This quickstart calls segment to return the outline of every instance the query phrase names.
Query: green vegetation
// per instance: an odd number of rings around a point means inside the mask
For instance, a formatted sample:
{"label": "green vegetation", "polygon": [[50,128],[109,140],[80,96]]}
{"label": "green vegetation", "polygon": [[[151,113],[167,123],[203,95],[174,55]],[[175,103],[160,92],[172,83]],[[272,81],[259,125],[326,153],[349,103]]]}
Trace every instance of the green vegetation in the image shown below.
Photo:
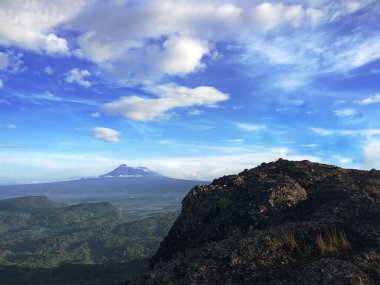
{"label": "green vegetation", "polygon": [[220,199],[218,203],[219,207],[221,208],[225,208],[233,204],[233,200],[224,197]]}
{"label": "green vegetation", "polygon": [[[69,206],[53,202],[44,197],[26,197],[0,201],[0,284],[115,284],[126,279],[126,275],[136,274],[146,267],[146,259],[154,254],[164,236],[170,228],[178,214],[177,212],[162,213],[137,219],[135,215],[130,215],[126,212],[119,209],[109,203],[86,203]],[[96,283],[77,282],[78,278],[71,274],[67,277],[64,273],[68,268],[77,272],[79,276],[84,276],[88,272],[92,272],[95,267],[100,270],[106,270],[103,279]],[[105,280],[112,280],[117,283],[106,283]],[[66,281],[56,279],[60,276]]]}

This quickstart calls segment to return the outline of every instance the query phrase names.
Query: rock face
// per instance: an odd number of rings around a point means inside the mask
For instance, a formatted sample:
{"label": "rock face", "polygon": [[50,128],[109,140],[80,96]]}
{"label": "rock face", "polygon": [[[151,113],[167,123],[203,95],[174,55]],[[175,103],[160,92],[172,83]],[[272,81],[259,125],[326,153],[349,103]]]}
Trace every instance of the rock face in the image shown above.
{"label": "rock face", "polygon": [[347,169],[304,161],[296,162],[281,160],[271,163],[264,163],[253,169],[245,170],[237,175],[226,176],[215,180],[209,185],[194,187],[182,201],[182,212],[160,246],[156,254],[151,260],[151,271],[140,278],[125,284],[309,284],[380,284],[380,170],[363,171]]}

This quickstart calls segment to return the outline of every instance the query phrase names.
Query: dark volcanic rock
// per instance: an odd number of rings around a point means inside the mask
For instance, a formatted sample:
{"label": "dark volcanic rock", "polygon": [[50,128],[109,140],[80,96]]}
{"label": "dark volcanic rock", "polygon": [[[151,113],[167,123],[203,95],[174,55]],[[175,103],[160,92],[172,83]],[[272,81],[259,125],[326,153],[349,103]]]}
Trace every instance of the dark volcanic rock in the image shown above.
{"label": "dark volcanic rock", "polygon": [[182,202],[182,212],[151,261],[151,271],[140,278],[125,284],[336,284],[380,284],[380,170],[363,171],[347,169],[305,161],[293,162],[280,159],[276,162],[261,165],[253,169],[245,170],[237,175],[226,176],[215,180],[208,186],[198,186],[192,189]]}

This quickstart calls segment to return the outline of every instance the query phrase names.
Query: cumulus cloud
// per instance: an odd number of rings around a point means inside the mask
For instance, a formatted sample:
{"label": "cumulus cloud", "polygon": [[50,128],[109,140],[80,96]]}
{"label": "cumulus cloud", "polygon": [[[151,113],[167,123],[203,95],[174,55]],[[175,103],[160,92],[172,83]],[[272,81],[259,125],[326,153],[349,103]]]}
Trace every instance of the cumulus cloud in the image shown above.
{"label": "cumulus cloud", "polygon": [[284,26],[299,27],[303,21],[308,21],[313,17],[315,23],[319,15],[317,8],[308,12],[300,5],[293,5],[265,3],[258,5],[236,1],[236,3],[222,4],[218,1],[198,1],[168,0],[166,1],[146,1],[132,5],[128,2],[120,1],[97,2],[69,23],[70,28],[78,31],[80,35],[77,42],[80,48],[80,55],[96,63],[107,71],[117,75],[126,80],[138,79],[150,77],[159,77],[163,75],[186,75],[206,66],[206,55],[211,55],[216,42],[223,41],[239,42],[244,47],[259,34]]}
{"label": "cumulus cloud", "polygon": [[346,108],[342,109],[336,110],[334,112],[335,116],[340,117],[350,117],[354,116],[358,114],[356,110],[352,108]]}
{"label": "cumulus cloud", "polygon": [[363,99],[359,101],[356,102],[362,105],[367,105],[371,104],[380,103],[380,93],[378,93],[373,96]]}
{"label": "cumulus cloud", "polygon": [[234,124],[238,127],[238,128],[242,130],[251,132],[255,131],[259,131],[260,130],[265,129],[266,126],[264,125],[256,124],[242,123],[238,122]]}
{"label": "cumulus cloud", "polygon": [[167,74],[186,74],[191,72],[203,66],[201,62],[202,57],[209,52],[209,50],[207,42],[200,41],[196,39],[185,37],[180,37],[176,36],[171,38],[164,42],[163,47],[165,51],[162,57],[160,57],[162,62],[163,72]]}
{"label": "cumulus cloud", "polygon": [[[53,53],[70,53],[67,40],[58,34],[60,29],[73,31],[78,34],[77,43],[79,48],[72,53],[92,61],[111,74],[117,76],[124,81],[141,81],[167,75],[185,75],[205,67],[215,53],[220,42],[231,42],[252,57],[247,63],[251,65],[265,59],[274,64],[288,64],[308,68],[308,73],[339,72],[350,70],[361,66],[380,58],[380,43],[376,30],[361,34],[364,17],[371,21],[366,13],[356,15],[357,29],[346,35],[330,35],[316,28],[346,19],[352,14],[372,5],[373,10],[379,9],[377,0],[348,1],[344,0],[332,1],[286,1],[282,3],[247,1],[237,0],[227,4],[215,0],[205,1],[194,0],[136,1],[122,1],[118,0],[102,1],[91,0],[67,1],[30,0],[27,4],[21,0],[0,2],[0,43],[0,44]],[[290,80],[290,88],[298,88],[300,80]]]}
{"label": "cumulus cloud", "polygon": [[52,54],[59,53],[68,53],[69,50],[67,41],[65,38],[57,36],[54,29],[58,26],[77,14],[83,7],[87,0],[71,1],[67,1],[59,0],[54,2],[45,0],[32,0],[26,2],[22,0],[15,0],[13,1],[0,1],[0,21],[2,24],[0,27],[0,44],[10,46],[16,46],[20,48],[38,51],[45,51]]}
{"label": "cumulus cloud", "polygon": [[92,129],[93,134],[95,138],[101,140],[105,142],[118,142],[120,141],[119,134],[120,136],[120,132],[109,128],[99,127],[97,127]]}
{"label": "cumulus cloud", "polygon": [[85,70],[81,70],[78,68],[76,68],[71,70],[66,74],[65,81],[68,83],[76,83],[82,86],[87,88],[91,86],[91,85],[90,81],[86,80],[85,77],[91,76],[91,74],[88,70],[84,69]]}
{"label": "cumulus cloud", "polygon": [[200,86],[193,89],[173,84],[167,84],[165,85],[155,86],[147,90],[156,95],[159,98],[147,98],[136,96],[123,97],[113,102],[104,105],[104,110],[111,114],[119,114],[133,120],[144,121],[148,121],[168,116],[167,112],[172,109],[179,108],[196,106],[215,107],[217,103],[228,99],[229,95],[221,92],[212,87],[206,86]]}

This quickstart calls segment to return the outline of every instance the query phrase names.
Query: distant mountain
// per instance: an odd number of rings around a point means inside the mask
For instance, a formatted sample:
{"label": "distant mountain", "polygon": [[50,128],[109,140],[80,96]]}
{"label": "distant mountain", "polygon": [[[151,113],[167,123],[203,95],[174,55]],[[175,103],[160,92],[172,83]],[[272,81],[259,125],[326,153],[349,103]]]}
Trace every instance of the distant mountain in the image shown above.
{"label": "distant mountain", "polygon": [[179,210],[181,201],[189,190],[196,185],[203,185],[209,183],[205,181],[186,180],[171,178],[161,175],[144,167],[131,167],[124,164],[108,173],[95,178],[84,178],[75,180],[45,183],[28,184],[20,185],[0,185],[0,199],[6,199],[25,196],[46,196],[50,199],[61,201],[68,204],[96,202],[109,202],[121,208],[138,213],[167,210]]}
{"label": "distant mountain", "polygon": [[114,177],[156,177],[163,176],[158,173],[153,171],[152,171],[145,167],[131,167],[125,164],[121,164],[120,166],[108,173],[100,176],[101,178]]}

